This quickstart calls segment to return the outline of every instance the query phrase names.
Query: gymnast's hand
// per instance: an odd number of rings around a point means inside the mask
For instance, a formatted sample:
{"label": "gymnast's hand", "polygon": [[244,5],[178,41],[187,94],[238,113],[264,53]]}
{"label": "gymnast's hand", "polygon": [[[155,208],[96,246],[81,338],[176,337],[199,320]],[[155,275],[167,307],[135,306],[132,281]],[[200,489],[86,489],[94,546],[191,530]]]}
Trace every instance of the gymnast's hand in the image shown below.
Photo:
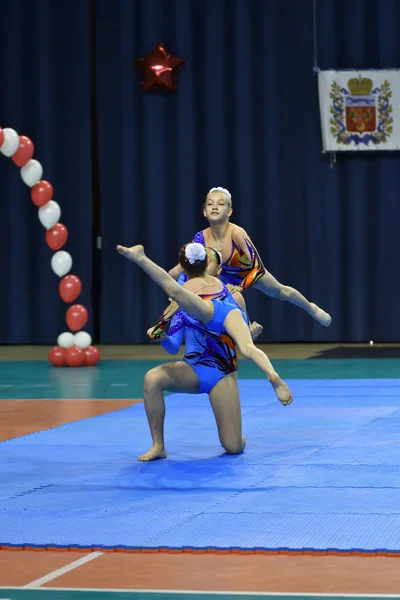
{"label": "gymnast's hand", "polygon": [[243,291],[243,289],[239,286],[231,284],[227,284],[227,286],[226,286],[228,290],[232,295],[236,293],[242,293]]}
{"label": "gymnast's hand", "polygon": [[[165,341],[167,338],[167,336],[165,332],[161,332],[156,341],[161,340]],[[148,337],[154,341],[154,338],[152,338],[152,334],[154,330],[154,327],[152,327],[148,329],[147,332]]]}
{"label": "gymnast's hand", "polygon": [[253,341],[254,341],[260,336],[263,331],[263,326],[258,323],[254,321],[254,322],[251,323],[250,327],[250,331]]}

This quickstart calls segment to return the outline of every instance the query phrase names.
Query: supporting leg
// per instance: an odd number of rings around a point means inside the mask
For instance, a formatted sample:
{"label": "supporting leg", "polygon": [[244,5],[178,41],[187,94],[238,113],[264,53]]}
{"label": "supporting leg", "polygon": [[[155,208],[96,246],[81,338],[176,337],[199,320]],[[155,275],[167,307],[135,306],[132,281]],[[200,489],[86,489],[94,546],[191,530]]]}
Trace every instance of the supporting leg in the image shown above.
{"label": "supporting leg", "polygon": [[228,454],[238,454],[242,452],[245,446],[246,441],[242,434],[242,425],[240,399],[236,373],[231,373],[219,381],[209,394],[210,402],[213,410],[217,425],[220,442],[223,447]]}
{"label": "supporting leg", "polygon": [[185,393],[198,393],[199,383],[197,376],[191,367],[186,363],[181,361],[174,363],[169,363],[150,370],[146,375],[144,381],[144,403],[153,443],[152,448],[144,454],[139,456],[137,460],[144,461],[150,461],[161,458],[167,458],[167,453],[165,448],[164,435],[165,405],[163,392],[167,390],[172,392]]}

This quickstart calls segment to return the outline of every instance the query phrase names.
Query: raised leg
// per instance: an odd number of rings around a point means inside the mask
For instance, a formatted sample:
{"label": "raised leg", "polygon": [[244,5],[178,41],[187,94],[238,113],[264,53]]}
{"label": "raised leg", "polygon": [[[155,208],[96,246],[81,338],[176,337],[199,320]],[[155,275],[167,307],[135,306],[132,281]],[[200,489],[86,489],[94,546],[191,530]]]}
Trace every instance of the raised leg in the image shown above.
{"label": "raised leg", "polygon": [[117,251],[128,259],[135,263],[158,285],[163,289],[167,296],[175,300],[180,307],[193,317],[205,323],[209,322],[212,318],[213,314],[213,306],[211,302],[202,299],[192,292],[179,285],[167,272],[152,261],[145,255],[143,246],[137,245],[130,248],[122,246],[117,246]]}
{"label": "raised leg", "polygon": [[228,314],[224,322],[224,326],[229,335],[231,336],[242,355],[253,362],[264,372],[272,386],[280,402],[284,405],[290,404],[293,398],[289,388],[282,380],[276,372],[266,354],[254,345],[250,333],[249,328],[245,322],[241,313],[237,308]]}
{"label": "raised leg", "polygon": [[331,323],[331,316],[315,304],[310,302],[297,290],[291,287],[282,284],[274,277],[270,273],[266,272],[259,280],[254,287],[269,296],[279,299],[283,301],[287,301],[303,309],[323,326],[328,327]]}

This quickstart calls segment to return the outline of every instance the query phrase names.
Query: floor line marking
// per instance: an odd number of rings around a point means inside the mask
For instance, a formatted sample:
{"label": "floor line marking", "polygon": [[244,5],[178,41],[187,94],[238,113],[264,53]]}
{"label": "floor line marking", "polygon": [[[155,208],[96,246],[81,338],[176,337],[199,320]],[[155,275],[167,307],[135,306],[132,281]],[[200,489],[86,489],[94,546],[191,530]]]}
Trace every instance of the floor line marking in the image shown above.
{"label": "floor line marking", "polygon": [[[87,563],[103,555],[103,552],[93,552],[89,554],[80,558],[65,566],[51,572],[46,575],[27,584],[20,589],[33,589],[38,588],[44,584],[57,578],[77,568],[82,565]],[[6,589],[5,587],[0,589]]]}
{"label": "floor line marking", "polygon": [[[173,594],[180,595],[189,594],[238,596],[291,597],[306,598],[312,597],[323,598],[386,598],[400,599],[400,594],[381,594],[343,593],[289,592],[265,592],[243,591],[239,592],[227,591],[178,590],[146,589],[137,588],[135,589],[125,589],[111,588],[107,589],[91,588],[46,587],[39,590],[43,592],[65,591],[78,592],[116,593],[157,594]],[[0,586],[0,590],[21,590],[26,589],[33,584],[29,584],[21,587],[17,586]],[[82,560],[80,559],[76,561],[70,565],[72,565]],[[91,553],[94,554],[103,554],[101,553]],[[64,570],[60,568],[58,571]]]}

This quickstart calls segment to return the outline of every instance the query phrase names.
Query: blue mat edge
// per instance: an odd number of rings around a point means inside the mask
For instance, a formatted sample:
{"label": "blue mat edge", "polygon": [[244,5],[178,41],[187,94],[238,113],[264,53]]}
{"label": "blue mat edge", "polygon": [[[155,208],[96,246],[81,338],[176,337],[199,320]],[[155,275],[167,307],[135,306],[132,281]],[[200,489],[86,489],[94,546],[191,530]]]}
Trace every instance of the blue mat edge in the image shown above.
{"label": "blue mat edge", "polygon": [[39,550],[48,551],[54,550],[74,551],[74,550],[91,552],[105,550],[104,551],[150,553],[154,552],[161,553],[175,552],[184,553],[230,553],[234,554],[243,552],[247,553],[286,554],[307,554],[324,555],[328,554],[343,555],[347,555],[351,554],[362,555],[391,554],[390,555],[400,556],[400,550],[380,549],[350,548],[341,549],[332,547],[324,548],[312,548],[306,547],[300,548],[278,547],[273,548],[263,547],[228,547],[206,546],[202,547],[192,546],[137,546],[119,545],[115,546],[99,545],[100,544],[90,546],[75,544],[62,545],[49,543],[45,545],[31,544],[18,544],[2,543],[0,540],[0,549],[3,550],[11,549],[16,550]]}

